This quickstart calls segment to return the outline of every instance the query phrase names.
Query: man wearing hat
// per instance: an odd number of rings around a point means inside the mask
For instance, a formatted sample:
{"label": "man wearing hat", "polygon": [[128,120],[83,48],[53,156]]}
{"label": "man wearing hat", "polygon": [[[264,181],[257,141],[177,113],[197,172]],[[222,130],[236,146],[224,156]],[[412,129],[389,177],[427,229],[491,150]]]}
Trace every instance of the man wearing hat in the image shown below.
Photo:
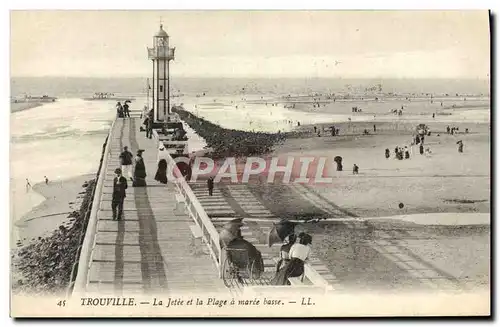
{"label": "man wearing hat", "polygon": [[120,164],[121,164],[122,174],[123,174],[129,177],[131,181],[133,181],[132,174],[133,154],[129,151],[127,146],[124,146],[123,151],[119,156]]}
{"label": "man wearing hat", "polygon": [[[113,181],[112,207],[113,216],[113,220],[122,220],[123,208],[124,200],[126,196],[126,190],[128,186],[126,178],[122,176],[122,172],[120,168],[116,168],[115,171],[115,177]],[[118,213],[116,212],[118,208]]]}

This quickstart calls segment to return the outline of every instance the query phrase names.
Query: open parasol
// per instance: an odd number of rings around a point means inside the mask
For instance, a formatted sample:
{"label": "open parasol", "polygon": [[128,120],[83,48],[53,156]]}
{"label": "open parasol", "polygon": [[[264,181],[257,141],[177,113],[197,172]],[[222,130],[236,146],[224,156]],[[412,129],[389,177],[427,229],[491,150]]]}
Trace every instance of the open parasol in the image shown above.
{"label": "open parasol", "polygon": [[269,247],[276,243],[283,242],[288,235],[295,233],[295,229],[298,225],[298,223],[292,222],[286,219],[282,219],[277,223],[275,223],[273,227],[269,232],[267,238],[267,242]]}

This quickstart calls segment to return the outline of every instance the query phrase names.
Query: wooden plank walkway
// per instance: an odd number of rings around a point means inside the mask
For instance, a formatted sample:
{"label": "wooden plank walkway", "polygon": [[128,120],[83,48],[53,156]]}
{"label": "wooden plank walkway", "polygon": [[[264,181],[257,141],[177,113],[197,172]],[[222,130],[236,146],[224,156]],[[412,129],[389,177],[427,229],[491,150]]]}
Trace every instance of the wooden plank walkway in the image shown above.
{"label": "wooden plank walkway", "polygon": [[[206,246],[195,240],[190,227],[195,224],[189,216],[176,210],[175,186],[170,183],[166,186],[154,181],[157,165],[157,146],[154,140],[145,138],[145,132],[139,132],[140,119],[119,119],[115,122],[110,139],[110,150],[108,162],[105,168],[105,177],[97,215],[98,220],[94,246],[92,252],[87,293],[112,294],[176,294],[186,292],[228,292],[218,274],[215,264],[207,253]],[[112,221],[111,200],[114,171],[119,165],[118,155],[126,145],[134,155],[139,148],[145,150],[143,157],[146,165],[147,175],[146,181],[148,186],[132,188],[130,179],[124,206],[124,216],[122,221]]]}

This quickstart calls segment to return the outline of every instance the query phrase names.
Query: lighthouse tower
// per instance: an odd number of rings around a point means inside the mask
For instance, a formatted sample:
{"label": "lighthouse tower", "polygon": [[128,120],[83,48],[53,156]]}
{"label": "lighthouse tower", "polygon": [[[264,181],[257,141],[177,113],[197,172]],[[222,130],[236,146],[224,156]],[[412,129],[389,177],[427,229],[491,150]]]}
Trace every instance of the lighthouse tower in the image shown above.
{"label": "lighthouse tower", "polygon": [[153,47],[148,49],[148,58],[153,62],[152,95],[152,107],[154,111],[154,118],[155,122],[160,122],[167,121],[167,118],[170,114],[170,81],[169,62],[174,59],[175,48],[169,48],[169,36],[163,29],[163,25],[160,25],[160,29],[153,38]]}

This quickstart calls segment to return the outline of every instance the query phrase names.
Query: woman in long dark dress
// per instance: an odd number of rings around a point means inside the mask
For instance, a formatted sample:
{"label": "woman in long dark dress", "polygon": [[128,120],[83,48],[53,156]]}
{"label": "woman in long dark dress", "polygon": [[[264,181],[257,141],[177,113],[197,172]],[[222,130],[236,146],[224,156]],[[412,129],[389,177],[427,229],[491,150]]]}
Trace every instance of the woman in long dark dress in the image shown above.
{"label": "woman in long dark dress", "polygon": [[141,186],[146,186],[146,182],[145,179],[147,175],[146,174],[146,170],[143,158],[142,157],[142,152],[144,152],[144,150],[137,150],[137,155],[135,159],[134,171],[133,175],[134,179],[133,184],[134,187]]}
{"label": "woman in long dark dress", "polygon": [[168,181],[167,176],[167,163],[165,159],[161,159],[158,164],[158,168],[155,176],[155,180],[161,182],[159,183],[167,184]]}
{"label": "woman in long dark dress", "polygon": [[312,239],[311,235],[305,233],[301,233],[298,237],[298,242],[292,245],[289,252],[290,259],[280,270],[276,275],[271,282],[272,285],[290,285],[288,278],[293,277],[299,277],[303,275],[304,271],[304,263],[310,255],[311,250],[310,246],[312,243]]}
{"label": "woman in long dark dress", "polygon": [[293,244],[295,243],[296,239],[296,235],[294,234],[289,234],[285,239],[285,243],[281,246],[280,251],[280,259],[278,262],[276,266],[276,273],[277,275],[282,265],[283,264],[287,264],[290,259],[289,252]]}

